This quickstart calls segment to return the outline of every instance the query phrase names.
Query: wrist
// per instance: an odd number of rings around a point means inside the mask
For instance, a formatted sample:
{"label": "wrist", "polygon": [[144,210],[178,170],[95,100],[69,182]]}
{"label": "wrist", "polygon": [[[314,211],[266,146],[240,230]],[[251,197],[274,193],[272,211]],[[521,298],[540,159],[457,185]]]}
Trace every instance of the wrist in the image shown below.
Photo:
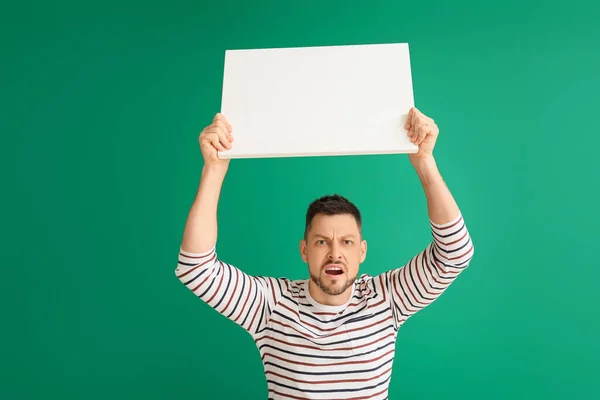
{"label": "wrist", "polygon": [[196,200],[204,199],[205,202],[207,197],[213,200],[213,197],[218,199],[219,194],[225,179],[227,169],[220,166],[208,165],[203,166],[199,184],[196,196]]}
{"label": "wrist", "polygon": [[220,187],[223,183],[225,179],[227,172],[227,166],[213,165],[206,165],[202,167],[201,180],[203,186],[207,186],[211,187],[216,185],[216,187]]}
{"label": "wrist", "polygon": [[412,165],[417,171],[422,170],[424,171],[430,169],[437,167],[436,162],[433,155],[429,154],[431,155],[423,156],[409,155],[409,158]]}
{"label": "wrist", "polygon": [[224,177],[226,174],[228,169],[228,165],[226,164],[218,164],[216,165],[211,163],[209,164],[204,164],[202,168],[202,176],[219,177]]}
{"label": "wrist", "polygon": [[435,182],[439,181],[441,177],[435,160],[432,156],[427,156],[423,157],[418,157],[410,160],[419,178],[424,185],[428,185]]}

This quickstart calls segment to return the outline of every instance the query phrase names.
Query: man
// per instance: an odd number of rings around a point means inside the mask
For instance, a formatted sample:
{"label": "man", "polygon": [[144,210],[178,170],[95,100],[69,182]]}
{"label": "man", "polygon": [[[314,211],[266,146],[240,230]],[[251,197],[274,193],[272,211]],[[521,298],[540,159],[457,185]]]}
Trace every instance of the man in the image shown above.
{"label": "man", "polygon": [[468,265],[473,255],[473,245],[459,209],[438,170],[432,153],[439,131],[434,121],[415,108],[411,108],[405,127],[410,140],[419,146],[418,153],[408,155],[425,191],[432,234],[432,242],[401,268],[394,268],[377,276],[359,275],[359,265],[365,260],[367,245],[361,234],[362,219],[359,210],[347,199],[339,195],[325,196],[311,203],[306,214],[305,234],[300,244],[301,257],[308,265],[310,279],[304,280],[251,276],[218,258],[215,251],[217,239],[217,208],[221,187],[227,171],[229,160],[219,160],[217,150],[230,149],[233,144],[232,128],[225,117],[218,113],[210,126],[205,128],[199,138],[204,164],[198,191],[185,227],[176,275],[195,294],[221,314],[232,320],[250,333],[259,349],[264,367],[270,399],[386,399],[391,375],[397,331],[407,319],[439,297],[444,291]]}

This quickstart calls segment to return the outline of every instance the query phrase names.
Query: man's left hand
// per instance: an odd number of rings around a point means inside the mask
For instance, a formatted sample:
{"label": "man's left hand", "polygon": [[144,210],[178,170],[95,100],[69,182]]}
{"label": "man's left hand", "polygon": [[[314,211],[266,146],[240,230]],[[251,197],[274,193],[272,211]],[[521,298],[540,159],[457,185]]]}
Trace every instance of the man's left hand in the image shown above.
{"label": "man's left hand", "polygon": [[433,119],[425,115],[416,108],[414,107],[410,109],[406,123],[404,127],[408,132],[409,139],[419,147],[418,153],[409,154],[409,157],[412,161],[419,158],[430,157],[432,156],[436,141],[439,134],[439,130]]}

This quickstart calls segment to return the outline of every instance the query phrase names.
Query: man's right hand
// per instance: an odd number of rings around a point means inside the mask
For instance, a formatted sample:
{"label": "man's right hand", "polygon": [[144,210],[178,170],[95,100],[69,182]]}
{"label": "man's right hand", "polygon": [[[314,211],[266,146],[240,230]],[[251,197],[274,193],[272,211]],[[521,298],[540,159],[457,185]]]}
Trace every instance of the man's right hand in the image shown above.
{"label": "man's right hand", "polygon": [[219,159],[218,155],[218,151],[223,151],[231,149],[233,140],[232,132],[232,128],[226,118],[223,114],[217,113],[214,118],[211,124],[204,129],[199,136],[199,143],[204,162],[204,167],[215,167],[221,169],[227,169],[229,163],[229,159]]}

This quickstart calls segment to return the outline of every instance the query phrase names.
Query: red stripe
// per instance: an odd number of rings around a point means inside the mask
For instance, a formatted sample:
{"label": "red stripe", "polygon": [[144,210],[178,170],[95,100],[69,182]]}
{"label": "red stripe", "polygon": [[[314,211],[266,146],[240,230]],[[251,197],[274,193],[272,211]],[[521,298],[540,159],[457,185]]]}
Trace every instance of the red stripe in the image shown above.
{"label": "red stripe", "polygon": [[[311,314],[321,316],[335,316],[340,314],[340,312],[324,312],[312,311]],[[361,303],[360,301],[355,303],[354,302],[348,305],[345,310],[347,310],[351,308],[351,307],[355,307],[361,305]]]}
{"label": "red stripe", "polygon": [[[427,277],[425,277],[426,282],[427,280],[427,285],[425,285],[421,276],[421,271],[420,273],[421,268],[417,265],[414,269],[417,276],[419,282],[420,282],[422,287],[427,294],[434,296],[437,294],[428,290],[431,288],[432,290],[432,286],[430,283],[427,279]],[[425,254],[423,254],[421,259],[423,263],[425,259]],[[415,264],[419,264],[416,262],[415,260]]]}
{"label": "red stripe", "polygon": [[451,242],[445,243],[443,244],[448,245],[452,245],[457,243],[464,239],[467,236],[468,232],[465,228],[463,231],[463,235],[459,238]]}
{"label": "red stripe", "polygon": [[264,336],[260,338],[255,340],[257,346],[260,346],[260,342],[264,340],[279,342],[292,348],[303,348],[312,350],[323,351],[350,351],[356,349],[363,348],[375,344],[380,341],[382,341],[394,335],[392,332],[380,338],[377,338],[373,341],[361,345],[339,348],[320,347],[307,345],[302,344],[292,343],[273,337]]}
{"label": "red stripe", "polygon": [[[310,398],[300,397],[276,391],[277,390],[270,389],[269,392],[276,394],[285,398],[292,398],[298,400],[311,400]],[[387,388],[379,392],[375,393],[368,397],[363,397],[365,396],[348,398],[344,399],[346,400],[366,400],[380,395],[386,393],[388,389]]]}
{"label": "red stripe", "polygon": [[463,219],[462,214],[458,219],[458,220],[451,224],[447,226],[441,227],[439,225],[432,222],[432,226],[437,230],[446,230],[451,228],[455,226],[460,223]]}
{"label": "red stripe", "polygon": [[223,310],[227,310],[232,301],[236,296],[236,294],[235,292],[237,288],[238,276],[239,272],[238,269],[234,268],[235,276],[235,283],[232,288],[232,291],[229,295],[229,300]]}
{"label": "red stripe", "polygon": [[214,298],[220,291],[221,286],[224,278],[225,272],[223,267],[221,263],[220,262],[221,267],[219,268],[221,272],[221,277],[218,284],[216,289],[210,299],[206,300],[207,303],[210,304]]}
{"label": "red stripe", "polygon": [[203,286],[206,282],[207,281],[211,278],[213,278],[212,275],[212,273],[208,273],[204,280],[200,282],[197,286],[191,289],[194,292],[199,288]]}
{"label": "red stripe", "polygon": [[468,249],[462,254],[461,255],[450,258],[447,259],[452,260],[454,260],[461,259],[465,257],[469,254],[471,253],[473,247],[471,244]]}
{"label": "red stripe", "polygon": [[377,379],[390,372],[392,368],[388,368],[388,369],[375,376],[371,376],[367,378],[361,378],[342,380],[335,380],[315,381],[311,381],[296,379],[292,378],[288,376],[271,371],[267,371],[265,375],[273,375],[282,378],[286,379],[293,382],[308,384],[314,384],[318,385],[325,384],[355,383],[362,382],[368,382],[374,379]]}
{"label": "red stripe", "polygon": [[[383,274],[381,274],[380,273],[379,278],[380,283],[381,291],[383,294],[383,302],[387,301],[386,300],[386,294],[385,283],[383,279]],[[381,302],[376,305],[383,303]]]}
{"label": "red stripe", "polygon": [[[423,306],[427,305],[419,300],[414,294],[408,282],[407,276],[408,272],[407,273],[407,268],[403,268],[400,273],[403,276],[405,285],[403,287],[408,290],[408,291],[415,301],[417,303],[422,305]],[[410,267],[410,262],[409,265]],[[406,294],[406,289],[405,292]]]}
{"label": "red stripe", "polygon": [[[326,337],[330,337],[348,333],[363,330],[384,323],[393,317],[390,315],[381,320],[368,325],[357,328],[346,330],[341,330],[337,332],[326,335]],[[296,328],[290,325],[277,320],[272,320],[272,323],[291,329],[305,337],[311,339],[318,339],[323,338],[318,336],[312,336],[304,332],[302,332]],[[332,328],[335,329],[340,329],[338,328]]]}
{"label": "red stripe", "polygon": [[442,285],[447,285],[443,282],[441,282],[438,280],[433,272],[432,268],[429,261],[428,254],[426,251],[424,254],[424,257],[423,264],[426,265],[428,270],[429,270],[431,277],[437,284]]}
{"label": "red stripe", "polygon": [[[446,267],[438,262],[435,258],[431,258],[434,263],[438,272],[448,275],[456,275],[460,274],[461,271],[452,270],[448,269],[452,267]],[[439,254],[440,258],[445,259],[441,254]],[[444,277],[450,279],[454,278],[455,277],[450,276],[452,277]],[[435,248],[434,251],[436,251]]]}
{"label": "red stripe", "polygon": [[190,252],[180,251],[179,254],[184,257],[189,258],[196,259],[200,259],[205,258],[209,256],[215,252],[215,250],[211,248],[210,252],[207,253],[203,255],[189,255]]}
{"label": "red stripe", "polygon": [[250,295],[252,292],[252,283],[253,281],[251,277],[249,280],[249,289],[244,293],[246,298],[245,299],[244,303],[240,312],[236,318],[233,321],[237,323],[239,319],[244,313],[245,308],[249,300],[250,296]]}
{"label": "red stripe", "polygon": [[272,278],[269,277],[269,280],[271,288],[272,294],[272,298],[274,303],[274,307],[278,305],[278,301],[276,299],[275,288],[275,284],[272,279]]}
{"label": "red stripe", "polygon": [[[400,284],[399,280],[401,280],[399,276],[395,278],[393,274],[391,277],[392,281],[392,285],[394,286],[394,290],[396,293],[397,297],[401,302],[404,307],[404,310],[409,313],[413,313],[417,311],[418,310],[410,310],[404,302],[404,299],[405,295],[401,295],[398,289],[398,287]],[[399,270],[397,275],[398,275],[400,271]]]}
{"label": "red stripe", "polygon": [[395,349],[392,349],[379,356],[372,359],[367,360],[351,361],[347,361],[331,363],[319,364],[312,363],[302,362],[292,359],[280,357],[270,353],[265,353],[263,357],[263,361],[266,357],[270,357],[295,365],[300,365],[316,367],[340,366],[349,365],[366,364],[371,363],[377,361],[390,354],[394,353]]}
{"label": "red stripe", "polygon": [[213,256],[208,260],[207,260],[179,275],[177,275],[179,279],[180,278],[184,277],[187,275],[197,269],[209,263],[215,259],[216,255],[216,253],[213,253]]}
{"label": "red stripe", "polygon": [[253,317],[249,325],[248,326],[248,330],[250,330],[254,323],[254,321],[257,315],[259,310],[261,309],[263,301],[263,297],[265,296],[257,294],[259,298],[259,303],[255,310]]}

